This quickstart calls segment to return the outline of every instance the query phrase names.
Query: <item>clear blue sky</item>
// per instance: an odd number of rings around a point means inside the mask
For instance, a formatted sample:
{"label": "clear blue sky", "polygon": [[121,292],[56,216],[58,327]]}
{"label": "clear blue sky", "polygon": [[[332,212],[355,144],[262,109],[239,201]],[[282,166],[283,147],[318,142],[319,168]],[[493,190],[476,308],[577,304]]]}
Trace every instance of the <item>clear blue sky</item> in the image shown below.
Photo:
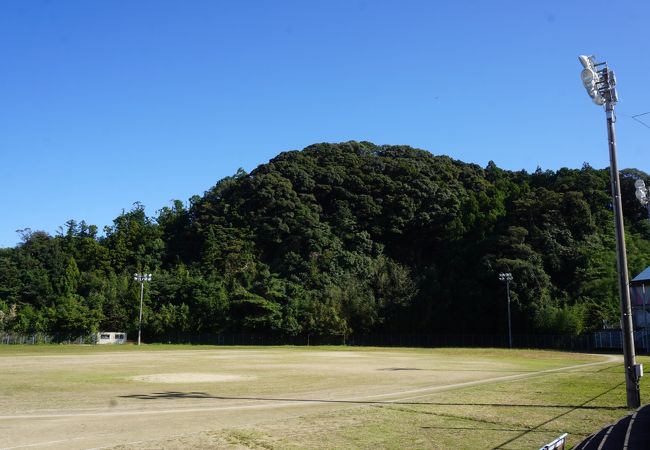
{"label": "clear blue sky", "polygon": [[139,200],[151,215],[174,199],[187,200],[242,168],[249,171],[285,150],[301,149],[311,143],[367,140],[379,144],[406,144],[483,166],[491,159],[505,170],[580,168],[585,161],[597,168],[609,167],[604,110],[592,104],[579,81],[578,53],[596,54],[616,71],[621,99],[618,108],[619,167],[634,167],[650,172],[650,130],[628,116],[650,111],[650,3],[641,1],[470,1],[356,0],[290,1],[1,0],[0,5],[0,185],[2,204],[0,247],[18,244],[17,228],[54,232],[70,218],[103,227]]}

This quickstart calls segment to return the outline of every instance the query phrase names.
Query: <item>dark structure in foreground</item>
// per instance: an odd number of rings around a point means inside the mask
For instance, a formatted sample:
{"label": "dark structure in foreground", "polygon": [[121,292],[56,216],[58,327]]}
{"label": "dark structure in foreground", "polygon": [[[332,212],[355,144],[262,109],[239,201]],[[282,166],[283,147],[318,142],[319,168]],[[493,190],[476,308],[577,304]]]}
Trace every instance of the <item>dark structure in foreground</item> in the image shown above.
{"label": "dark structure in foreground", "polygon": [[650,403],[627,415],[614,424],[608,426],[588,437],[574,448],[574,450],[621,450],[625,449],[634,450],[650,449]]}

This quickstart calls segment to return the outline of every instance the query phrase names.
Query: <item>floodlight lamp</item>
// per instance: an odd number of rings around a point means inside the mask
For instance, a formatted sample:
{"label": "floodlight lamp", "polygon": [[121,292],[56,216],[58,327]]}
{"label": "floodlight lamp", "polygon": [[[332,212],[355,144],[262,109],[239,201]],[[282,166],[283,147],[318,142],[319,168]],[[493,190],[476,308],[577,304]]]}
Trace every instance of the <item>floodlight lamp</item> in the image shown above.
{"label": "floodlight lamp", "polygon": [[634,184],[635,188],[638,189],[645,189],[645,184],[644,180],[640,179],[637,179]]}
{"label": "floodlight lamp", "polygon": [[581,63],[586,69],[591,68],[593,68],[593,57],[588,56],[584,55],[579,55],[578,58]]}
{"label": "floodlight lamp", "polygon": [[589,68],[586,68],[581,71],[581,79],[586,88],[587,87],[593,84],[597,81],[598,77],[596,73],[593,69]]}
{"label": "floodlight lamp", "polygon": [[587,93],[592,99],[596,96],[599,95],[598,91],[595,85],[587,87],[586,88]]}
{"label": "floodlight lamp", "polygon": [[597,105],[601,106],[601,105],[605,104],[605,100],[599,93],[595,93],[595,94],[592,98],[593,102]]}
{"label": "floodlight lamp", "polygon": [[645,190],[639,189],[637,189],[635,193],[636,198],[638,199],[640,203],[644,204],[644,205],[649,202],[646,196]]}

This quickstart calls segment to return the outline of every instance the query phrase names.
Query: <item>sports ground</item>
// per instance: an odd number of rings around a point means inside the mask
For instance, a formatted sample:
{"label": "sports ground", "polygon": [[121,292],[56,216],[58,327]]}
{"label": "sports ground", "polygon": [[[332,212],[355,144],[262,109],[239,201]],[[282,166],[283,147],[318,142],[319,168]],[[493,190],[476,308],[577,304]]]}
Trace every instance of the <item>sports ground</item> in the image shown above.
{"label": "sports ground", "polygon": [[[536,449],[567,431],[570,445],[625,414],[625,389],[621,356],[523,350],[481,349],[422,349],[315,347],[65,346],[0,346],[0,449],[62,449],[253,448],[257,449],[342,448]],[[648,384],[645,378],[641,387],[643,404],[649,402]],[[648,368],[650,360],[639,358]]]}

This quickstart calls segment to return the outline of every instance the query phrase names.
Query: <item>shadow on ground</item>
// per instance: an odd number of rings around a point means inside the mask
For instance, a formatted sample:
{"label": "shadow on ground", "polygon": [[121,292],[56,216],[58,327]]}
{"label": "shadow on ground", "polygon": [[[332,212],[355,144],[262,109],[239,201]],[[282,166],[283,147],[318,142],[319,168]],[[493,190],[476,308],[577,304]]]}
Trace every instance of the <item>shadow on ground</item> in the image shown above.
{"label": "shadow on ground", "polygon": [[[149,401],[154,400],[187,399],[228,400],[247,400],[252,401],[322,403],[330,403],[370,405],[416,405],[439,406],[471,406],[537,408],[569,408],[572,410],[625,410],[625,406],[595,406],[587,404],[621,385],[618,385],[613,388],[579,405],[543,404],[489,403],[465,403],[443,402],[370,401],[358,400],[340,400],[307,398],[259,397],[233,396],[223,396],[215,395],[204,392],[189,392],[171,391],[123,395],[119,398],[125,398]],[[555,418],[559,417],[568,413],[564,413]]]}

